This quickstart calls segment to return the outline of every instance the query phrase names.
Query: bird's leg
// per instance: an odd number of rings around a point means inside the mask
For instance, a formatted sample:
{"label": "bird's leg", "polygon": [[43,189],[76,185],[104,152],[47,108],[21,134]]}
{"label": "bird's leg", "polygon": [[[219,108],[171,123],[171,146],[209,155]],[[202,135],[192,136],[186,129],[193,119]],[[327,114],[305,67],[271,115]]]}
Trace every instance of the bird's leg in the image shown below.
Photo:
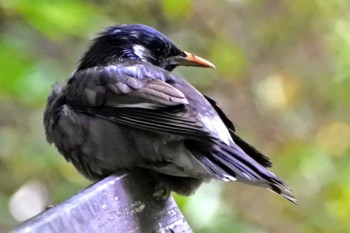
{"label": "bird's leg", "polygon": [[166,175],[162,174],[161,176],[160,174],[160,181],[162,185],[166,187],[170,190],[175,192],[181,195],[183,195],[187,196],[193,194],[201,184],[204,181],[201,179],[190,177],[179,177]]}
{"label": "bird's leg", "polygon": [[158,183],[155,187],[154,191],[153,196],[156,200],[163,200],[163,201],[168,199],[170,195],[171,191],[166,185],[160,182],[161,183]]}

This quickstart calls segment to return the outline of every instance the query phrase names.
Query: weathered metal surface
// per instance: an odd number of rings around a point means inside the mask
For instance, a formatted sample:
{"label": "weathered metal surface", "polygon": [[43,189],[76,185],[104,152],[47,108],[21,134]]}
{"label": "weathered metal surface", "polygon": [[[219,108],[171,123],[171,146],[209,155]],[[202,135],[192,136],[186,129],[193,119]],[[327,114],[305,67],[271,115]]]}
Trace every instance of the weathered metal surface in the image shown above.
{"label": "weathered metal surface", "polygon": [[27,233],[31,232],[40,233],[87,233],[92,232],[105,233],[134,233],[138,232],[147,233],[165,233],[192,232],[186,221],[172,197],[165,200],[157,200],[153,197],[154,191],[154,185],[151,181],[144,178],[140,179],[137,174],[128,174],[119,176],[113,175],[91,186],[62,203],[25,222],[10,232],[15,233]]}

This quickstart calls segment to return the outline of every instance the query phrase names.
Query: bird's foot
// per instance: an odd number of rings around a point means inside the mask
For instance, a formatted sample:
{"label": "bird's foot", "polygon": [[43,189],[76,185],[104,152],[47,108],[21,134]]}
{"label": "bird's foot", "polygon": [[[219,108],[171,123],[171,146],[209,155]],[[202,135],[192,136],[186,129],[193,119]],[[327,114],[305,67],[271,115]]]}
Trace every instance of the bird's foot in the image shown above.
{"label": "bird's foot", "polygon": [[157,184],[155,187],[153,195],[153,198],[158,201],[160,200],[164,201],[167,200],[170,195],[171,191],[171,190],[162,184]]}

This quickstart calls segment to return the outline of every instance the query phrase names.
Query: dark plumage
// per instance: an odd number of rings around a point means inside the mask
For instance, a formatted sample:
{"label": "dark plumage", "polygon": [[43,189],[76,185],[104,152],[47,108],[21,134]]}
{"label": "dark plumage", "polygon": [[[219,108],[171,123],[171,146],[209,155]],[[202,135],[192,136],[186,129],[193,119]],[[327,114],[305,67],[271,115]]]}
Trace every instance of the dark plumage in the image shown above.
{"label": "dark plumage", "polygon": [[214,67],[211,63],[177,48],[172,42],[159,32],[145,25],[121,25],[108,28],[97,37],[82,58],[78,67],[64,86],[55,86],[50,94],[45,112],[44,121],[48,141],[55,144],[61,154],[89,179],[99,179],[116,172],[140,169],[146,169],[161,183],[173,191],[186,195],[191,194],[203,181],[214,179],[229,181],[238,181],[267,188],[296,203],[296,201],[286,184],[266,168],[271,166],[269,159],[238,137],[233,124],[211,98],[203,95],[187,82],[170,72],[178,65]]}

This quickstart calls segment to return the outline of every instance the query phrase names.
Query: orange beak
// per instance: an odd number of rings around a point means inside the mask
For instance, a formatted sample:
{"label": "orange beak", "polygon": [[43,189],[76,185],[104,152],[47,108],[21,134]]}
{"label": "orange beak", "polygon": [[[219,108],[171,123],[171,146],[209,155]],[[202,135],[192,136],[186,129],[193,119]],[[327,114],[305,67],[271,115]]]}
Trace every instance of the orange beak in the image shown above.
{"label": "orange beak", "polygon": [[185,60],[186,60],[190,63],[187,63],[188,65],[193,66],[197,66],[211,68],[215,68],[215,65],[208,61],[202,58],[188,52],[184,51],[182,52],[186,55]]}
{"label": "orange beak", "polygon": [[210,62],[202,58],[190,53],[183,51],[184,52],[180,55],[175,56],[167,58],[166,60],[166,64],[168,65],[179,66],[193,66],[211,68],[215,68],[215,66]]}

